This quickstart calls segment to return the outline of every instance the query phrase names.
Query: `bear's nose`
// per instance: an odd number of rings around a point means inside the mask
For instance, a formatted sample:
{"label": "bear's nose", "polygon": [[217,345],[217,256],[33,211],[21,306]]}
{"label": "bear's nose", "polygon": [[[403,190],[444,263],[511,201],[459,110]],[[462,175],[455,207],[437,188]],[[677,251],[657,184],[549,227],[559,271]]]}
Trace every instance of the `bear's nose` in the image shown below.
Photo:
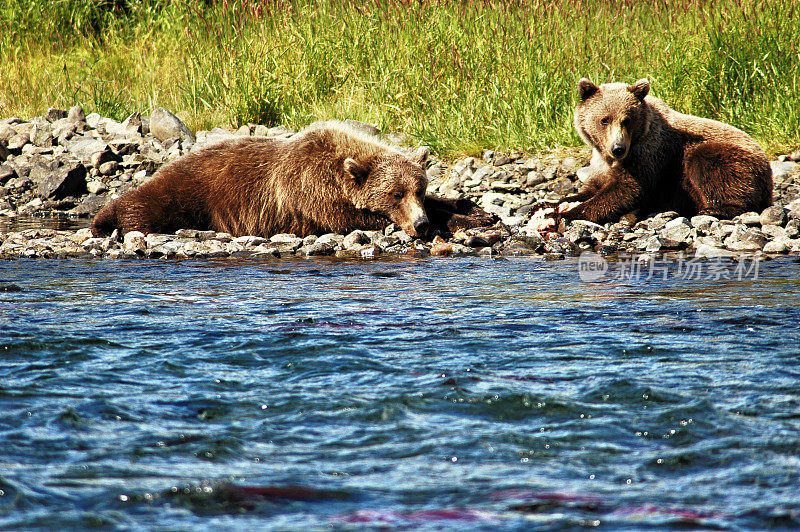
{"label": "bear's nose", "polygon": [[623,156],[626,152],[626,146],[623,144],[614,144],[612,147],[611,152],[613,156],[618,158]]}
{"label": "bear's nose", "polygon": [[424,217],[417,220],[414,224],[414,228],[418,234],[418,235],[423,236],[427,234],[429,227],[429,221],[427,217]]}

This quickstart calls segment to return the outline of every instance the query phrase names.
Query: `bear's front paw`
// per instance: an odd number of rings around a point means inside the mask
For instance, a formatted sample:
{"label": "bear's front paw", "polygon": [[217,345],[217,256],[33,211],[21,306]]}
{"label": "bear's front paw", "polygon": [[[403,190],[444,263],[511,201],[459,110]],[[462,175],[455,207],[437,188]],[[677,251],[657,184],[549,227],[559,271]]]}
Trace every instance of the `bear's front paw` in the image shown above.
{"label": "bear's front paw", "polygon": [[601,217],[597,209],[589,205],[583,203],[576,206],[570,206],[568,205],[566,210],[561,210],[557,213],[559,217],[565,220],[574,220],[579,219],[595,223],[599,223],[598,221]]}

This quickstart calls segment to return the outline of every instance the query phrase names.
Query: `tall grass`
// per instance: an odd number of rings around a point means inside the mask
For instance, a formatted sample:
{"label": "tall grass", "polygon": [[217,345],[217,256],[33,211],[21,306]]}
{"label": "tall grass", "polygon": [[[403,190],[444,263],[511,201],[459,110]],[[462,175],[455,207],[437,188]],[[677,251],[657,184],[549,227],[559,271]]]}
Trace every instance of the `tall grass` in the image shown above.
{"label": "tall grass", "polygon": [[317,119],[348,118],[377,123],[385,130],[398,130],[449,155],[498,147],[531,150],[580,144],[571,126],[577,79],[585,75],[598,82],[651,78],[654,93],[681,111],[727,121],[753,134],[769,151],[780,152],[800,146],[800,10],[792,0],[660,0],[482,1],[204,0],[4,0],[0,5],[0,39],[4,68],[0,76],[0,116],[41,114],[47,107],[81,104],[88,110],[122,119],[132,111],[148,112],[158,104],[178,112],[194,129],[251,122],[301,127]]}

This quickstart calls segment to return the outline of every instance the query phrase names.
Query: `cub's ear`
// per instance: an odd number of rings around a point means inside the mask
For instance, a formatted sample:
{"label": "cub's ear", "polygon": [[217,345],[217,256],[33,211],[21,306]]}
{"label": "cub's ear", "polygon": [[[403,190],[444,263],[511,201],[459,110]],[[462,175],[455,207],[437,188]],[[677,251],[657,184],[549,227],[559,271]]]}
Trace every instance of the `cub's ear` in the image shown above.
{"label": "cub's ear", "polygon": [[582,101],[584,101],[596,93],[599,89],[599,87],[586,78],[581,78],[578,83],[578,88],[580,96]]}
{"label": "cub's ear", "polygon": [[365,165],[362,164],[351,158],[345,158],[343,165],[345,173],[352,177],[357,185],[361,185],[367,180],[369,173],[369,168]]}
{"label": "cub's ear", "polygon": [[628,90],[635,95],[637,99],[643,101],[649,92],[650,88],[650,82],[645,78],[643,78],[628,86]]}
{"label": "cub's ear", "polygon": [[423,166],[427,163],[429,157],[430,151],[429,146],[423,146],[419,148],[412,154],[411,159],[415,162]]}

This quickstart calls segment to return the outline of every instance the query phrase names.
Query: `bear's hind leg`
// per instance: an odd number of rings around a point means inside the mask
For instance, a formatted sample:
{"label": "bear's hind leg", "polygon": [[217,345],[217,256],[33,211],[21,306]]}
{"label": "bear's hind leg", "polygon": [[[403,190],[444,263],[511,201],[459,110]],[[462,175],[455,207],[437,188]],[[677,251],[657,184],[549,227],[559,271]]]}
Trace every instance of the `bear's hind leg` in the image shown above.
{"label": "bear's hind leg", "polygon": [[682,186],[692,202],[694,212],[710,215],[720,218],[732,218],[747,211],[761,208],[761,184],[753,164],[753,155],[735,146],[718,142],[705,142],[687,151],[684,161],[684,174]]}

